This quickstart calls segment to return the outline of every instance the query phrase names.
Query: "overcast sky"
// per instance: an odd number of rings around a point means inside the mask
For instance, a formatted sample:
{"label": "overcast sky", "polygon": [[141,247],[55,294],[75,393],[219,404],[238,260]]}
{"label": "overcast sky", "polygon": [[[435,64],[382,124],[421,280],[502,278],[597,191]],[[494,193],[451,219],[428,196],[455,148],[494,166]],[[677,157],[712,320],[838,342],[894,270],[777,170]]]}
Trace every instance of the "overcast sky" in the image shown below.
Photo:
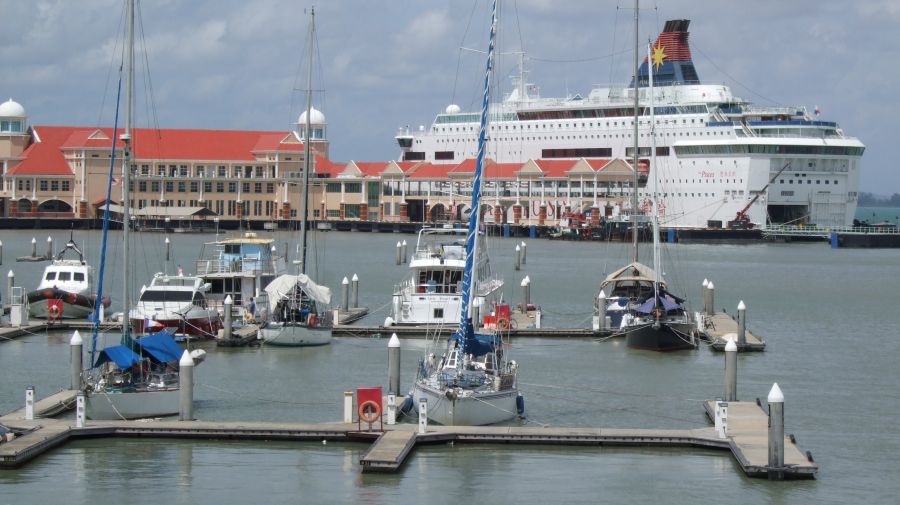
{"label": "overcast sky", "polygon": [[[837,121],[844,131],[867,144],[860,189],[878,194],[900,193],[900,174],[895,168],[897,158],[900,74],[900,0],[789,0],[643,1],[641,7],[641,41],[655,37],[666,19],[691,19],[690,38],[696,68],[702,82],[730,84],[734,94],[757,103],[821,107],[822,119]],[[327,116],[332,160],[380,161],[397,158],[399,150],[393,138],[399,126],[427,124],[452,101],[467,110],[477,101],[484,56],[460,48],[485,49],[487,0],[327,0],[316,6],[318,32],[314,105]],[[287,130],[304,107],[306,37],[309,2],[298,0],[145,0],[140,3],[154,110],[161,128]],[[121,48],[123,0],[0,0],[0,97],[14,99],[25,107],[32,125],[112,125],[115,77],[108,77]],[[544,97],[589,92],[592,85],[629,82],[631,76],[632,2],[584,0],[508,0],[502,4],[500,51],[527,51],[530,82],[538,84]],[[136,126],[153,126],[147,92],[139,91]],[[506,92],[516,63],[511,55],[499,62],[499,83]]]}

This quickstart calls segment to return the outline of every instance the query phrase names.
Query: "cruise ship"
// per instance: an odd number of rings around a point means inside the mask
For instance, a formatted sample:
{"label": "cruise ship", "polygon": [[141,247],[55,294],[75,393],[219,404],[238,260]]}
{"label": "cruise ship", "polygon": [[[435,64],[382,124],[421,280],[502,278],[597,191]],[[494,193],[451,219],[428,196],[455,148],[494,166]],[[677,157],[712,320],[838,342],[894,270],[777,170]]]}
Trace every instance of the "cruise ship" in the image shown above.
{"label": "cruise ship", "polygon": [[[530,160],[567,159],[633,160],[634,92],[639,97],[639,200],[649,209],[649,188],[643,187],[650,170],[658,170],[661,224],[670,227],[723,227],[739,225],[764,227],[768,224],[812,224],[825,227],[851,225],[855,214],[864,143],[844,133],[836,122],[820,120],[818,107],[811,113],[804,107],[755,105],[734,95],[726,84],[702,84],[693,63],[688,42],[690,20],[669,20],[652,46],[653,86],[656,128],[657,167],[650,167],[650,119],[647,57],[639,67],[637,79],[627,85],[592,88],[588,93],[558,98],[540,98],[537,86],[526,82],[523,67],[511,93],[491,108],[487,156],[498,163],[524,163]],[[430,128],[402,129],[396,136],[403,161],[455,164],[476,156],[479,111],[465,112],[453,103],[436,116]]]}

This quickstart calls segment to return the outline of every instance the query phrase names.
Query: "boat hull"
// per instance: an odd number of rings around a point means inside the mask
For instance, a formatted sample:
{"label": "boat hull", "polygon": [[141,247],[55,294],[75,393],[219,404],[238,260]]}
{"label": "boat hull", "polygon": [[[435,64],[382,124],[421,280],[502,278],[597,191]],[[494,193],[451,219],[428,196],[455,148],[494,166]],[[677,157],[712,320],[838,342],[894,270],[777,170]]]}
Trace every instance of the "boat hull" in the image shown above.
{"label": "boat hull", "polygon": [[[55,318],[62,319],[85,319],[95,310],[91,307],[81,305],[73,304],[62,301],[62,311],[60,315]],[[49,319],[48,300],[40,300],[29,304],[29,313],[31,317],[42,319]]]}
{"label": "boat hull", "polygon": [[148,326],[146,321],[142,319],[131,318],[131,325],[132,329],[137,335],[155,333],[164,329],[170,329],[176,335],[206,338],[214,338],[223,326],[221,319],[216,311],[210,311],[201,317],[197,317],[162,319],[159,318],[152,320],[152,326]]}
{"label": "boat hull", "polygon": [[287,325],[276,322],[270,322],[264,327],[259,329],[259,335],[262,341],[267,345],[300,347],[305,346],[317,346],[330,344],[332,339],[332,329],[329,327],[316,327],[310,328],[304,325]]}
{"label": "boat hull", "polygon": [[453,400],[449,399],[443,390],[436,389],[416,381],[413,390],[414,405],[417,410],[422,398],[427,399],[427,416],[430,421],[447,426],[474,426],[494,424],[512,420],[517,416],[517,401],[518,392],[515,388],[503,391],[475,392],[470,396],[461,396]]}
{"label": "boat hull", "polygon": [[162,390],[158,390],[125,392],[107,391],[92,392],[86,395],[86,415],[89,419],[101,420],[135,419],[175,415],[179,413],[180,392],[179,388],[169,388]]}
{"label": "boat hull", "polygon": [[696,348],[696,338],[691,338],[695,327],[692,323],[669,323],[665,322],[655,326],[649,323],[625,330],[626,345],[631,348],[658,351],[671,351],[692,349]]}

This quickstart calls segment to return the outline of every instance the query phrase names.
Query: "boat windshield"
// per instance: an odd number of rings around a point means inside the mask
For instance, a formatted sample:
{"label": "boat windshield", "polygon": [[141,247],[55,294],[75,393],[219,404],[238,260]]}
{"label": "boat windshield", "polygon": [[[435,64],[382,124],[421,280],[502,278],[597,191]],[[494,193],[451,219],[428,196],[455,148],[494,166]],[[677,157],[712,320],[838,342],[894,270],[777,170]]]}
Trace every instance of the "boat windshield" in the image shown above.
{"label": "boat windshield", "polygon": [[143,292],[139,300],[142,302],[188,302],[192,301],[192,291],[155,290],[149,289]]}

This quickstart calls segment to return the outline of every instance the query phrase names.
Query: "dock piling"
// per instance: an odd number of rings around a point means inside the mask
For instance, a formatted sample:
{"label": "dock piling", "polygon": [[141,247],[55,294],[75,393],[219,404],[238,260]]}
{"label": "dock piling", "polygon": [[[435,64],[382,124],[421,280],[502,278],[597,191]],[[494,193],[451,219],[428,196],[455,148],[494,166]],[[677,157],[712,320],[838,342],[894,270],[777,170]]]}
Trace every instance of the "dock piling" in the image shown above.
{"label": "dock piling", "polygon": [[402,263],[408,263],[407,246],[407,241],[403,240],[401,245],[402,259]]}
{"label": "dock piling", "polygon": [[168,262],[170,261],[171,254],[170,256],[171,245],[170,240],[168,236],[166,236],[165,239],[165,248],[166,250],[165,261]]}
{"label": "dock piling", "polygon": [[515,271],[519,271],[521,268],[521,247],[517,244],[515,248],[516,253],[516,257],[515,261],[514,268]]}
{"label": "dock piling", "polygon": [[33,420],[34,418],[35,389],[34,386],[29,386],[26,388],[25,403],[25,420]]}
{"label": "dock piling", "polygon": [[396,257],[395,261],[396,265],[401,265],[402,261],[402,246],[400,241],[398,241],[396,245]]}
{"label": "dock piling", "polygon": [[400,382],[400,374],[401,348],[399,339],[396,333],[393,333],[388,344],[388,361],[389,375],[388,394],[399,394]]}
{"label": "dock piling", "polygon": [[351,307],[355,309],[359,307],[358,295],[359,293],[359,279],[358,275],[354,272],[351,282],[351,299],[350,303]]}
{"label": "dock piling", "polygon": [[725,347],[725,401],[730,402],[737,401],[736,389],[737,383],[737,355],[738,347],[733,339],[729,339]]}
{"label": "dock piling", "polygon": [[707,285],[708,300],[709,304],[708,305],[708,312],[707,310],[708,315],[715,315],[715,289],[714,284],[711,280]]}
{"label": "dock piling", "polygon": [[193,376],[194,362],[189,352],[185,349],[179,362],[179,386],[180,390],[179,421],[189,421],[193,420]]}
{"label": "dock piling", "polygon": [[601,331],[606,329],[607,309],[607,299],[604,291],[602,289],[598,295],[598,319],[597,323],[596,328]]}
{"label": "dock piling", "polygon": [[32,252],[31,256],[34,257],[36,257],[37,256],[36,251],[36,244],[37,242],[35,237],[33,237],[31,242],[32,246]]}
{"label": "dock piling", "polygon": [[782,392],[777,383],[774,383],[768,395],[769,415],[768,446],[768,463],[767,474],[769,480],[784,480],[784,397]]}
{"label": "dock piling", "polygon": [[224,331],[223,336],[225,340],[230,340],[232,337],[232,311],[233,301],[230,295],[227,295],[224,301]]}
{"label": "dock piling", "polygon": [[53,240],[52,236],[48,236],[47,239],[47,249],[46,258],[48,259],[52,259],[54,255],[53,244]]}
{"label": "dock piling", "polygon": [[742,299],[738,305],[738,320],[737,318],[738,326],[737,341],[738,347],[742,347],[746,345],[746,306]]}
{"label": "dock piling", "polygon": [[353,419],[353,391],[344,391],[344,405],[343,422],[348,424],[352,423]]}
{"label": "dock piling", "polygon": [[522,260],[521,262],[523,265],[527,263],[527,246],[525,241],[522,241],[521,244],[522,256]]}
{"label": "dock piling", "polygon": [[705,278],[702,283],[702,290],[703,310],[704,315],[710,315],[709,298],[708,289],[709,281]]}
{"label": "dock piling", "polygon": [[82,385],[81,375],[83,362],[83,340],[78,331],[76,330],[73,334],[70,340],[71,366],[71,390],[80,390]]}
{"label": "dock piling", "polygon": [[76,398],[76,428],[83,428],[85,424],[86,411],[85,406],[85,396],[83,391],[78,391]]}
{"label": "dock piling", "polygon": [[428,422],[427,417],[427,398],[422,397],[419,402],[419,411],[418,434],[422,435],[426,434]]}
{"label": "dock piling", "polygon": [[521,313],[527,313],[528,307],[530,303],[530,279],[528,275],[521,281],[522,295],[523,300]]}
{"label": "dock piling", "polygon": [[2,265],[3,251],[3,244],[1,240],[0,242],[0,265]]}
{"label": "dock piling", "polygon": [[7,303],[12,304],[12,294],[13,288],[15,284],[15,275],[13,270],[9,270],[8,274],[7,291]]}
{"label": "dock piling", "polygon": [[346,313],[349,309],[349,279],[345,276],[342,281],[342,298],[341,309]]}

